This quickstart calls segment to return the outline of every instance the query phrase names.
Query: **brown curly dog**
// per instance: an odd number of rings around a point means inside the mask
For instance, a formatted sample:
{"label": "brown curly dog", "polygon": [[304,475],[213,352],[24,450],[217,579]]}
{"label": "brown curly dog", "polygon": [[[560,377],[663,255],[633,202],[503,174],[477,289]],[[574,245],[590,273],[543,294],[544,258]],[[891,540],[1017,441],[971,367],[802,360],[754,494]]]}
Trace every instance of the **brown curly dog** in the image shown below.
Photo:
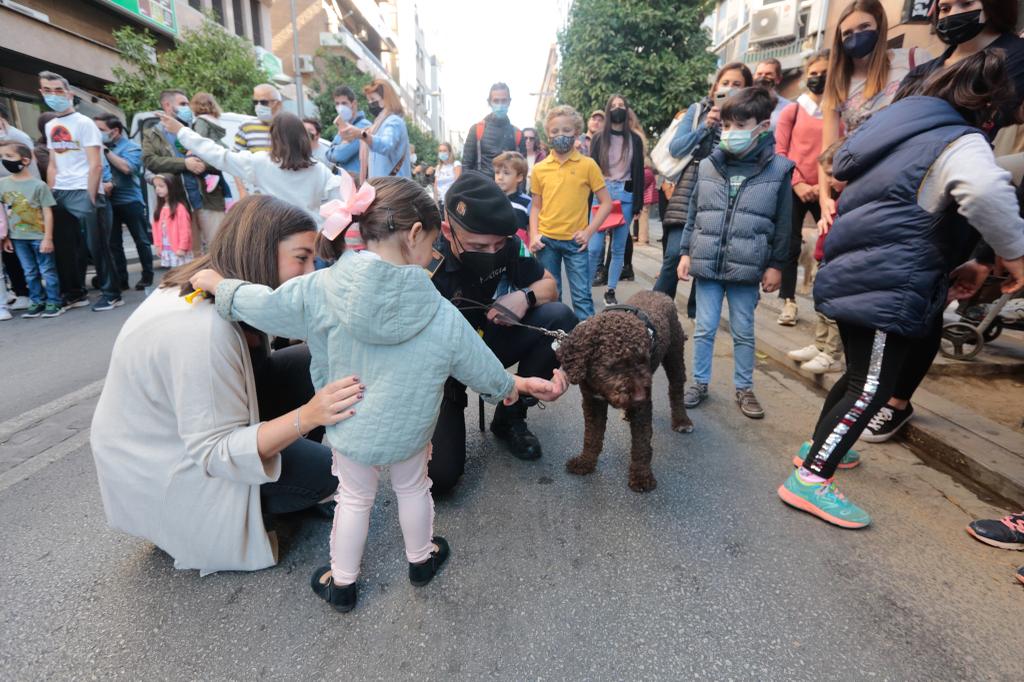
{"label": "brown curly dog", "polygon": [[608,405],[625,410],[631,429],[632,445],[628,487],[637,492],[645,492],[655,489],[657,483],[650,466],[652,455],[652,375],[659,365],[664,366],[668,380],[672,430],[688,434],[694,428],[683,403],[685,375],[684,350],[685,337],[673,300],[663,293],[644,291],[632,296],[626,304],[640,310],[653,328],[653,335],[643,318],[634,312],[617,310],[605,311],[579,324],[558,349],[557,356],[570,382],[580,386],[585,425],[584,442],[581,454],[567,461],[567,471],[581,475],[593,472],[602,449],[606,427]]}

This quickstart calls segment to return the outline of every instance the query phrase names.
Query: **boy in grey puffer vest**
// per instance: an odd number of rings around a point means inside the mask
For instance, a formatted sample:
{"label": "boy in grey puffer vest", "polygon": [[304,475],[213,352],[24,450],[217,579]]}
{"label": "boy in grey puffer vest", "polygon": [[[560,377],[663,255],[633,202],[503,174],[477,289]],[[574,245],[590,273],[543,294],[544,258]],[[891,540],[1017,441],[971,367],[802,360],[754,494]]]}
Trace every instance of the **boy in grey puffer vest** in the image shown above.
{"label": "boy in grey puffer vest", "polygon": [[707,397],[712,365],[714,342],[724,298],[728,298],[734,353],[734,380],[736,400],[743,414],[754,419],[764,418],[764,410],[752,392],[754,357],[754,312],[759,296],[759,284],[767,294],[778,289],[788,252],[792,202],[790,181],[794,163],[776,154],[769,121],[774,107],[772,97],[763,87],[738,90],[721,105],[722,136],[719,148],[701,162],[681,242],[678,275],[681,280],[694,275],[697,298],[693,384],[686,389],[685,406],[696,407]]}

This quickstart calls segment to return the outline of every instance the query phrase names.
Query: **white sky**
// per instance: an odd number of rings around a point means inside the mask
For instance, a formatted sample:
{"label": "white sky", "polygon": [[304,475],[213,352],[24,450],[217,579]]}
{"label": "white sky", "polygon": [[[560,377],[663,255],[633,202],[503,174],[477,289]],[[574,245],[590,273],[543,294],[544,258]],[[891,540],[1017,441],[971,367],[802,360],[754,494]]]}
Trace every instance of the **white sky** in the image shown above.
{"label": "white sky", "polygon": [[445,94],[446,128],[462,131],[464,136],[471,125],[489,113],[486,101],[489,86],[497,80],[509,83],[512,96],[509,118],[520,128],[533,125],[537,98],[528,94],[540,90],[550,46],[554,41],[563,19],[558,8],[562,3],[551,0],[417,0],[421,20],[426,33],[427,49],[437,55],[442,63],[441,86]]}

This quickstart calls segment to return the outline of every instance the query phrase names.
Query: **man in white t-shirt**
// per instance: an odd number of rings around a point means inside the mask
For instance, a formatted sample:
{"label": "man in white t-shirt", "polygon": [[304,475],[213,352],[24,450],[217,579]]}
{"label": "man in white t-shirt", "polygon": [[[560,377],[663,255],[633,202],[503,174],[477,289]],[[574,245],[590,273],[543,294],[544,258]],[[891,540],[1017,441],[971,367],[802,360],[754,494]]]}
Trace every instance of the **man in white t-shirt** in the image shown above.
{"label": "man in white t-shirt", "polygon": [[[101,151],[102,143],[100,131],[92,119],[77,112],[68,81],[61,75],[48,71],[39,73],[40,91],[47,106],[59,115],[45,125],[46,144],[50,152],[47,180],[58,206],[72,215],[78,222],[78,233],[55,234],[55,247],[65,303],[68,307],[82,307],[89,304],[85,279],[89,253],[95,265],[102,295],[93,307],[94,311],[110,310],[123,304],[119,285],[116,281],[109,244],[109,231],[103,229],[99,211],[104,209],[105,197],[100,196],[102,169]],[[73,267],[61,267],[62,263],[73,262]]]}

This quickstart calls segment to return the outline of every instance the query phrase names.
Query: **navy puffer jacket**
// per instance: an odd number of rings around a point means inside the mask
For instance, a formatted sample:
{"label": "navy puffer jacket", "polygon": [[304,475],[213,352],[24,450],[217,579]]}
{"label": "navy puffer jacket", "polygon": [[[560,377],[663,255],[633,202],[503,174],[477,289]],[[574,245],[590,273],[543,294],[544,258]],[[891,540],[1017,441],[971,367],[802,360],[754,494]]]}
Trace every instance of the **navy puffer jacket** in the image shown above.
{"label": "navy puffer jacket", "polygon": [[970,229],[955,213],[956,206],[932,215],[918,204],[918,192],[936,158],[952,143],[963,135],[977,133],[947,101],[929,97],[908,97],[880,111],[859,127],[834,157],[833,170],[835,178],[849,182],[838,203],[838,215],[825,241],[823,261],[813,287],[816,309],[831,318],[851,324],[910,337],[925,336],[946,304],[947,276],[956,256],[962,251]]}

